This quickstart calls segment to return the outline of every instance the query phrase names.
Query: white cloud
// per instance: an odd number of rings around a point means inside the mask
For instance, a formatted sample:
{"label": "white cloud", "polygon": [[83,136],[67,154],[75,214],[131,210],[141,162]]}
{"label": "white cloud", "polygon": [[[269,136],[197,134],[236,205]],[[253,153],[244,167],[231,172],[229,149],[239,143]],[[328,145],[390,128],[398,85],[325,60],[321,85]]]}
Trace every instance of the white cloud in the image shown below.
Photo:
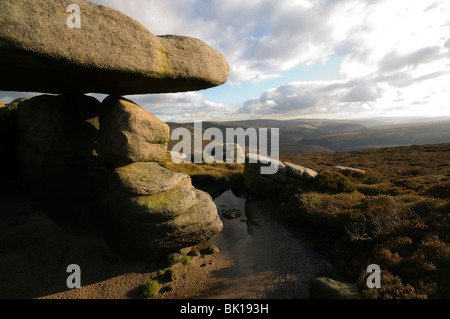
{"label": "white cloud", "polygon": [[368,102],[377,100],[381,95],[383,91],[379,88],[374,89],[369,83],[364,82],[350,89],[350,90],[341,101],[345,103],[346,102]]}
{"label": "white cloud", "polygon": [[205,120],[225,120],[230,118],[236,111],[235,109],[209,100],[200,92],[188,92],[184,93],[158,94],[132,96],[126,97],[157,116],[162,120],[168,122],[178,121],[179,122],[186,122],[200,119]]}
{"label": "white cloud", "polygon": [[[230,65],[229,85],[239,86],[245,82],[257,85],[269,80],[283,79],[285,72],[299,65],[303,66],[325,61],[337,56],[342,60],[339,81],[296,81],[262,92],[259,97],[248,100],[237,107],[223,104],[199,92],[129,97],[165,120],[214,119],[225,119],[237,116],[302,116],[306,115],[335,116],[386,115],[391,114],[420,115],[423,109],[427,108],[427,114],[450,114],[448,86],[450,74],[450,2],[443,0],[400,1],[376,0],[240,0],[166,0],[92,0],[97,3],[117,9],[139,21],[154,34],[176,34],[196,37],[221,51],[226,57]],[[6,95],[20,97],[6,92],[0,98]]]}
{"label": "white cloud", "polygon": [[[396,102],[392,101],[388,94],[435,79],[441,82],[449,70],[450,42],[447,29],[450,24],[450,5],[444,1],[359,1],[353,0],[331,1],[250,0],[210,1],[191,0],[187,1],[147,1],[136,7],[127,5],[136,1],[108,1],[120,8],[128,10],[151,30],[157,33],[171,32],[198,37],[222,51],[230,62],[229,84],[234,85],[247,81],[258,84],[268,79],[279,78],[286,71],[298,65],[307,65],[326,60],[334,54],[343,56],[340,73],[347,79],[339,83],[334,82],[322,83],[314,82],[290,84],[262,93],[260,98],[249,100],[242,105],[239,112],[257,116],[266,115],[307,114],[313,112],[328,112],[352,108],[357,114],[359,105],[362,111],[378,108],[387,112],[386,100],[394,104],[389,107],[396,108]],[[431,88],[420,92],[425,96],[436,94]]]}
{"label": "white cloud", "polygon": [[356,79],[349,81],[315,81],[293,82],[286,85],[268,90],[258,98],[255,98],[245,102],[238,112],[255,116],[272,116],[274,117],[287,116],[323,115],[334,112],[339,112],[356,108],[358,105],[366,107],[376,102],[381,95],[383,89],[375,83],[362,79]]}
{"label": "white cloud", "polygon": [[[450,23],[450,5],[442,1],[403,2],[399,1],[379,1],[371,6],[346,0],[335,7],[330,6],[334,13],[329,15],[325,9],[322,31],[328,30],[326,25],[335,26],[332,32],[322,38],[329,43],[328,48],[319,50],[321,54],[327,54],[332,47],[335,53],[344,56],[340,71],[347,80],[322,82],[301,82],[291,83],[286,86],[269,90],[257,99],[252,99],[244,103],[240,111],[255,116],[270,116],[274,117],[315,115],[337,117],[352,116],[413,115],[427,115],[450,114],[450,90],[447,85],[450,72],[450,41],[448,34]],[[319,46],[314,47],[315,41],[308,41],[304,46],[313,46],[309,52],[314,52]],[[268,104],[266,96],[273,95]],[[316,60],[320,60],[322,56],[318,54]]]}
{"label": "white cloud", "polygon": [[400,70],[406,67],[411,67],[415,68],[421,64],[429,63],[442,57],[441,52],[441,47],[437,46],[427,47],[402,55],[399,54],[395,51],[390,52],[380,60],[379,67],[381,72],[390,72]]}
{"label": "white cloud", "polygon": [[302,64],[312,64],[317,61],[326,59],[336,51],[341,50],[354,39],[358,41],[362,31],[355,32],[372,8],[373,4],[381,1],[367,0],[363,1],[349,0],[334,1],[320,0],[311,1],[273,0],[250,0],[246,1],[236,0],[219,1],[183,0],[160,1],[152,0],[145,1],[139,0],[124,1],[114,0],[93,0],[95,2],[113,7],[133,17],[142,23],[154,34],[165,34],[170,33],[197,37],[221,51],[228,59],[230,66],[230,84],[237,84],[243,80],[258,83],[264,79],[264,75],[283,72]]}

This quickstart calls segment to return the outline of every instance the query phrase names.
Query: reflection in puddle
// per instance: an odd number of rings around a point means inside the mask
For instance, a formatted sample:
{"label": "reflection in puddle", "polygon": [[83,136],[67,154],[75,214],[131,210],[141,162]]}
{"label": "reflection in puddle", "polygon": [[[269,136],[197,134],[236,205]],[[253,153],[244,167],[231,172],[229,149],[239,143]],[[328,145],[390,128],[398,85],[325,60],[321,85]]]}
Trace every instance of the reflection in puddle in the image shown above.
{"label": "reflection in puddle", "polygon": [[[221,256],[231,261],[232,266],[215,271],[215,275],[223,281],[219,290],[213,293],[215,297],[236,298],[308,298],[309,281],[314,275],[316,270],[322,259],[307,243],[299,238],[293,237],[285,227],[270,218],[270,213],[276,209],[278,203],[271,201],[249,201],[236,195],[229,189],[214,200],[223,224],[223,231],[209,241],[219,248]],[[230,209],[239,210],[243,215],[238,218],[230,219],[223,217],[222,211]]]}
{"label": "reflection in puddle", "polygon": [[[244,277],[252,274],[254,261],[248,256],[250,251],[252,250],[253,240],[250,229],[250,224],[245,220],[246,216],[245,209],[246,199],[238,197],[230,190],[228,190],[214,200],[218,210],[218,213],[223,223],[223,230],[210,241],[219,248],[220,252],[229,258],[233,261],[233,267],[226,272],[222,274],[225,278],[231,278]],[[239,218],[233,219],[226,219],[221,211],[231,209],[239,210],[242,214]]]}
{"label": "reflection in puddle", "polygon": [[[248,230],[245,213],[245,205],[246,199],[238,197],[229,189],[214,200],[218,210],[218,213],[223,223],[223,230],[211,241],[221,250],[232,250],[245,248],[252,240]],[[242,216],[235,219],[228,219],[223,216],[223,212],[231,209],[236,210],[242,213]]]}

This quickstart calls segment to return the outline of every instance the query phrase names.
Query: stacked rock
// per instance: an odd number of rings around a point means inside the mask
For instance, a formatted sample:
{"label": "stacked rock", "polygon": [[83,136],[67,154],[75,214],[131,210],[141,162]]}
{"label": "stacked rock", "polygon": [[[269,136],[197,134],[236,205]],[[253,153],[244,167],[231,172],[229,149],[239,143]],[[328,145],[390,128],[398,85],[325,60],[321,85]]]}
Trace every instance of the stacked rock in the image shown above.
{"label": "stacked rock", "polygon": [[[156,37],[137,22],[117,11],[82,0],[27,0],[21,1],[8,0],[0,2],[0,24],[8,26],[0,29],[0,66],[3,75],[0,80],[0,90],[29,91],[59,95],[43,95],[19,102],[11,116],[18,123],[7,128],[18,136],[17,151],[23,177],[29,192],[56,223],[71,233],[87,236],[103,237],[113,250],[126,260],[141,260],[157,258],[186,247],[202,243],[221,231],[222,225],[215,205],[208,194],[194,188],[188,175],[172,172],[157,164],[166,156],[170,128],[155,116],[122,96],[133,94],[176,92],[204,89],[224,83],[228,75],[228,64],[221,53],[197,39],[177,36]],[[81,29],[68,29],[66,8],[73,3],[81,7],[83,23]],[[105,93],[109,96],[101,102],[85,93]],[[6,127],[2,121],[3,115],[0,119],[0,127]],[[6,136],[0,135],[1,146]]]}
{"label": "stacked rock", "polygon": [[144,254],[162,255],[171,253],[176,250],[203,242],[222,230],[222,223],[217,213],[217,209],[209,195],[194,188],[188,175],[173,172],[162,167],[157,162],[165,158],[169,139],[169,127],[153,115],[132,102],[119,97],[107,97],[103,103],[97,148],[99,159],[113,168],[108,174],[106,195],[104,199],[104,207],[103,226],[105,239],[120,255],[128,259]]}

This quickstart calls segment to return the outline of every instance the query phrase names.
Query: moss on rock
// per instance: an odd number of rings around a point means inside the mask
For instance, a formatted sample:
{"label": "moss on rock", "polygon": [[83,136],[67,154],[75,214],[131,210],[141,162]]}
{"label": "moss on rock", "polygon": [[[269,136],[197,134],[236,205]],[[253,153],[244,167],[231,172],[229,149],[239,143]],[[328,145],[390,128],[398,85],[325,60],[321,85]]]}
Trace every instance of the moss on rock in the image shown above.
{"label": "moss on rock", "polygon": [[160,288],[158,281],[154,280],[151,280],[144,284],[144,285],[142,289],[142,294],[143,292],[144,297],[149,298],[155,297],[159,292]]}
{"label": "moss on rock", "polygon": [[161,166],[157,163],[151,162],[140,162],[114,169],[114,173],[111,177],[111,183],[116,185],[130,195],[143,196],[153,195],[159,193],[170,190],[185,180],[190,181],[190,177],[186,174],[174,172]]}
{"label": "moss on rock", "polygon": [[310,290],[310,299],[358,299],[362,297],[358,292],[355,284],[345,282],[328,278],[321,277],[311,279],[309,288]]}
{"label": "moss on rock", "polygon": [[171,217],[177,213],[175,212],[181,212],[185,209],[193,205],[196,198],[194,191],[188,179],[184,186],[175,188],[171,190],[148,196],[142,196],[133,198],[132,203],[138,206],[140,210],[142,210],[149,214],[165,214],[170,213]]}

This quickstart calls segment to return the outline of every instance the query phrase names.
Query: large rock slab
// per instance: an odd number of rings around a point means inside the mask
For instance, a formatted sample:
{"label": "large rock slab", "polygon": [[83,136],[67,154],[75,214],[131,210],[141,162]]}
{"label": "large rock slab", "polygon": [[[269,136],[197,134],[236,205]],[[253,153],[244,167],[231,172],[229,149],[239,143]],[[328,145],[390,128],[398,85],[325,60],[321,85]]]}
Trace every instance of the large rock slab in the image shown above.
{"label": "large rock slab", "polygon": [[299,184],[302,181],[310,181],[314,180],[318,173],[308,168],[291,163],[287,162],[283,162],[287,169],[287,177],[295,184],[298,180]]}
{"label": "large rock slab", "polygon": [[[52,93],[99,93],[125,95],[134,94],[177,92],[205,89],[225,83],[228,77],[229,67],[223,55],[200,40],[194,38],[178,36],[155,36],[138,22],[118,11],[83,0],[1,0],[0,5],[0,66],[2,73],[0,80],[0,90]],[[73,3],[81,8],[81,28],[68,28],[67,21],[71,13],[67,13],[67,7]]]}
{"label": "large rock slab", "polygon": [[149,112],[145,110],[133,102],[121,97],[113,96],[109,96],[102,102],[102,111],[99,118],[100,125],[97,152],[101,160],[114,166],[122,166],[137,162],[158,162],[166,156],[167,148],[167,144],[170,138],[170,131],[169,126]]}

